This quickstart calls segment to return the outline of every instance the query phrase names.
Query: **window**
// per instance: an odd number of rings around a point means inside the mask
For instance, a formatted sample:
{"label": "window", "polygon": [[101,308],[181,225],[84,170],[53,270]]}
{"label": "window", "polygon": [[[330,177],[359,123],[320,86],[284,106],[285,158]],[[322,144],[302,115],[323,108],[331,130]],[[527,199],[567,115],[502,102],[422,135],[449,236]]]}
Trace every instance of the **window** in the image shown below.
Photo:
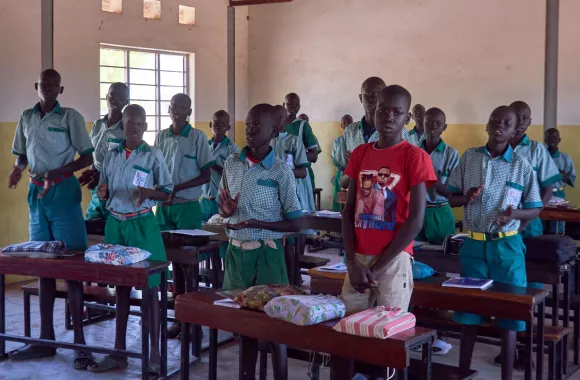
{"label": "window", "polygon": [[171,121],[168,114],[169,104],[172,96],[178,93],[188,93],[188,55],[184,54],[142,50],[109,46],[102,46],[100,50],[100,115],[107,115],[106,95],[111,83],[118,82],[126,83],[130,90],[130,104],[140,104],[146,111],[148,128],[144,138],[148,143],[153,144],[157,133],[162,129],[170,127]]}
{"label": "window", "polygon": [[160,20],[161,18],[161,1],[159,0],[144,0],[143,3],[143,15],[145,19]]}
{"label": "window", "polygon": [[180,5],[179,6],[179,24],[190,25],[195,25],[195,7]]}
{"label": "window", "polygon": [[106,12],[115,13],[122,13],[122,0],[102,0],[101,2],[102,7],[102,11]]}

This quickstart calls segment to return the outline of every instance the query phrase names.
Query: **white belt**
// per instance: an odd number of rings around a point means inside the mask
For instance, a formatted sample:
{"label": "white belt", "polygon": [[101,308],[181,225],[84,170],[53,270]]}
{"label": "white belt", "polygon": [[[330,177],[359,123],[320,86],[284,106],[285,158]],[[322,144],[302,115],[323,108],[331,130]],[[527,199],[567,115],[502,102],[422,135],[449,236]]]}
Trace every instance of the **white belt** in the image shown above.
{"label": "white belt", "polygon": [[239,248],[243,251],[249,251],[258,249],[263,246],[267,246],[273,249],[278,249],[274,240],[270,239],[263,240],[263,245],[261,241],[243,241],[232,239],[230,241],[232,245]]}

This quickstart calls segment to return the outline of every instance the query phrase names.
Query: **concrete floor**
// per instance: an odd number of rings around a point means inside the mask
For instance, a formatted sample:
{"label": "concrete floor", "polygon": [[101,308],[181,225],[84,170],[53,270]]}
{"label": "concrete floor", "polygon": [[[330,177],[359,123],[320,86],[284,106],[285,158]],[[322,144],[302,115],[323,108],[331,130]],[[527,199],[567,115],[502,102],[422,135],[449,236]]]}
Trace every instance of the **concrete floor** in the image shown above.
{"label": "concrete floor", "polygon": [[[73,380],[80,379],[87,380],[140,379],[140,360],[129,359],[129,366],[122,370],[99,374],[93,374],[87,371],[79,371],[72,368],[72,351],[60,349],[57,357],[29,362],[14,362],[7,360],[0,362],[0,380],[39,380],[44,379]],[[6,301],[7,309],[7,332],[23,335],[23,303],[20,285],[8,286]],[[500,379],[500,368],[493,365],[493,360],[499,352],[499,347],[477,344],[473,360],[473,369],[479,371],[478,379]],[[220,349],[218,356],[218,380],[232,380],[238,377],[238,347],[234,344]],[[108,320],[95,325],[84,327],[88,344],[113,347],[114,339],[115,320]],[[72,342],[73,336],[72,331],[64,330],[64,300],[57,300],[55,307],[56,335],[58,340]],[[140,327],[138,318],[130,315],[127,338],[128,350],[140,351]],[[301,380],[308,379],[308,363],[290,360],[289,365],[289,380]],[[168,363],[170,371],[177,369],[179,365],[180,346],[178,341],[173,340],[168,343]],[[448,341],[453,344],[453,348],[447,356],[435,356],[433,361],[457,366],[459,356],[458,341],[452,339]],[[207,355],[203,355],[201,362],[191,367],[190,379],[206,379],[208,375]],[[39,330],[38,297],[32,297],[31,307],[32,313],[32,336],[38,336]],[[338,262],[337,250],[321,252],[321,256],[329,257]],[[321,369],[321,380],[329,380],[329,369]],[[8,350],[17,348],[22,344],[7,342]],[[523,372],[515,372],[514,380],[524,379]],[[580,372],[569,379],[580,380]],[[304,276],[306,283],[308,285],[308,277]],[[270,372],[269,380],[273,378]]]}

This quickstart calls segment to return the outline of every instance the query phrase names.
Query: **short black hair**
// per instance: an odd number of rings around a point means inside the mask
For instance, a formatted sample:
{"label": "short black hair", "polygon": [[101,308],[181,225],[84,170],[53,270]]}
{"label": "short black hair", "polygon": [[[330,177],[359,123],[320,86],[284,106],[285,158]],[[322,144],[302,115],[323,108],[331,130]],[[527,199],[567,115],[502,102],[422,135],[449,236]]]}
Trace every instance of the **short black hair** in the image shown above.
{"label": "short black hair", "polygon": [[517,111],[519,109],[527,109],[531,114],[531,109],[529,105],[525,102],[520,100],[516,101],[515,101],[509,105],[515,111]]}
{"label": "short black hair", "polygon": [[386,84],[384,81],[384,80],[379,77],[368,77],[363,83],[361,87],[361,93],[364,88],[372,87],[376,85],[379,85],[386,86]]}
{"label": "short black hair", "polygon": [[559,130],[556,128],[550,128],[545,131],[545,135],[547,135],[549,133],[555,132],[559,134],[557,135],[560,135]]}
{"label": "short black hair", "polygon": [[289,98],[290,97],[294,97],[298,99],[299,101],[300,99],[300,98],[298,94],[292,92],[292,93],[287,94],[285,97],[285,99]]}
{"label": "short black hair", "polygon": [[442,115],[445,120],[446,120],[446,116],[444,112],[439,108],[435,107],[433,107],[429,109],[425,112],[425,115],[429,114],[434,115]]}
{"label": "short black hair", "polygon": [[125,118],[131,116],[137,115],[141,116],[146,117],[146,112],[144,108],[138,104],[130,104],[124,108],[122,115],[124,119]]}
{"label": "short black hair", "polygon": [[252,107],[249,112],[257,112],[267,118],[269,123],[270,121],[273,127],[274,126],[278,127],[280,120],[280,115],[279,111],[275,107],[270,104],[262,103],[263,104],[258,104]]}
{"label": "short black hair", "polygon": [[178,93],[174,95],[171,100],[173,100],[177,98],[181,98],[186,99],[187,103],[189,108],[191,108],[192,102],[191,98],[186,94],[182,93]]}
{"label": "short black hair", "polygon": [[408,112],[410,108],[411,102],[411,96],[410,92],[403,87],[399,85],[389,85],[381,90],[379,95],[379,99],[388,96],[392,96],[403,97],[405,100],[407,105],[406,108],[406,112]]}
{"label": "short black hair", "polygon": [[213,115],[213,117],[218,118],[220,118],[225,117],[230,118],[230,115],[224,110],[217,110]]}
{"label": "short black hair", "polygon": [[39,76],[39,83],[43,78],[47,78],[54,77],[58,78],[59,82],[61,82],[62,78],[59,72],[54,69],[50,68],[50,69],[43,70]]}

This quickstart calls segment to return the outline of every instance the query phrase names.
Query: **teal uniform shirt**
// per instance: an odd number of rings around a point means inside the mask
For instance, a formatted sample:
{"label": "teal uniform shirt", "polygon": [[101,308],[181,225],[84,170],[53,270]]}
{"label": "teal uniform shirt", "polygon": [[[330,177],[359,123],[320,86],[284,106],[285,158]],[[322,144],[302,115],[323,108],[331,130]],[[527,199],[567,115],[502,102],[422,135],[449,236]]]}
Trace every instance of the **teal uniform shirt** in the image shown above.
{"label": "teal uniform shirt", "polygon": [[[532,166],[536,174],[537,181],[541,190],[552,185],[563,179],[545,146],[537,141],[530,140],[526,134],[518,146],[514,147],[514,151],[528,160]],[[524,237],[535,237],[543,234],[543,226],[539,217],[530,222],[523,233]]]}
{"label": "teal uniform shirt", "polygon": [[[266,222],[277,222],[286,219],[300,218],[303,214],[296,192],[296,186],[293,173],[289,166],[283,161],[276,157],[273,148],[261,162],[255,164],[248,160],[246,156],[248,148],[246,147],[239,153],[235,153],[229,156],[224,165],[224,169],[220,185],[220,189],[228,190],[233,199],[240,193],[237,209],[229,219],[229,224],[236,224],[250,219],[254,219]],[[243,229],[235,231],[227,229],[227,234],[230,238],[242,241],[254,241],[270,239],[282,239],[284,233],[261,229]]]}
{"label": "teal uniform shirt", "polygon": [[[542,208],[542,204],[539,188],[532,166],[525,158],[514,152],[510,145],[502,156],[492,158],[485,146],[467,150],[461,158],[459,164],[452,172],[447,183],[448,189],[454,193],[466,194],[469,189],[483,185],[483,190],[472,202],[465,206],[464,226],[470,231],[488,234],[488,241],[465,239],[459,256],[462,276],[493,280],[505,284],[522,287],[527,287],[525,259],[526,248],[518,231],[520,224],[520,220],[512,220],[503,226],[497,223],[498,215],[509,207],[518,208]],[[485,317],[469,313],[455,313],[454,320],[465,325],[479,325],[487,322]],[[510,320],[499,319],[495,322],[502,328],[514,331],[524,331],[526,322]],[[515,235],[501,238],[498,232],[508,232]]]}
{"label": "teal uniform shirt", "polygon": [[414,128],[409,131],[408,132],[408,137],[407,141],[416,146],[420,146],[426,139],[426,136],[425,131],[420,135],[416,128]]}
{"label": "teal uniform shirt", "polygon": [[560,197],[564,199],[566,198],[565,191],[565,186],[570,186],[574,187],[575,183],[576,175],[574,163],[569,155],[558,150],[554,154],[548,151],[560,173],[565,173],[570,180],[571,184],[566,183],[563,179],[554,183],[554,187],[553,191],[554,195]]}
{"label": "teal uniform shirt", "polygon": [[[423,241],[427,241],[433,244],[442,244],[446,237],[455,233],[455,220],[447,198],[437,192],[435,185],[427,189],[426,198],[427,204],[422,231],[418,236],[416,240]],[[446,184],[450,174],[459,163],[459,155],[455,149],[447,145],[442,139],[435,149],[431,152],[430,157],[439,183]],[[420,148],[425,149],[425,140],[421,140]]]}
{"label": "teal uniform shirt", "polygon": [[[21,116],[17,127],[12,147],[13,154],[27,157],[31,177],[41,183],[46,172],[60,168],[73,162],[76,154],[82,155],[91,154],[94,150],[83,118],[75,109],[61,107],[58,102],[52,111],[41,117],[39,102],[33,108],[25,110]],[[30,182],[28,195],[29,215],[29,232],[31,241],[44,241],[61,240],[65,242],[69,250],[84,251],[87,247],[87,238],[81,205],[82,192],[78,181],[73,175],[53,185],[43,199],[38,199],[38,194],[42,191],[42,187]]]}
{"label": "teal uniform shirt", "polygon": [[[347,151],[352,153],[357,146],[367,143],[379,141],[379,136],[376,130],[369,136],[364,136],[364,126],[365,122],[364,117],[361,120],[347,126],[343,133],[343,139],[340,140],[339,145],[336,149],[336,153],[333,157],[333,161],[338,168],[343,171],[346,167],[347,163],[346,156]],[[409,141],[409,132],[403,127],[401,134],[402,139]]]}
{"label": "teal uniform shirt", "polygon": [[[316,148],[318,154],[322,152],[320,148],[319,142],[313,132],[312,128],[308,122],[300,119],[296,119],[291,123],[286,126],[286,132],[293,135],[298,136],[299,140],[302,140],[306,151]],[[315,188],[315,176],[311,166],[307,167],[308,172],[311,182],[312,188]]]}
{"label": "teal uniform shirt", "polygon": [[[125,138],[121,120],[108,128],[108,114],[101,119],[95,121],[89,135],[95,150],[92,155],[94,159],[93,166],[95,170],[100,172],[103,160],[108,151],[117,147]],[[96,186],[92,191],[92,196],[86,212],[86,219],[107,219],[109,213],[106,207],[106,202],[99,199]]]}
{"label": "teal uniform shirt", "polygon": [[[271,140],[271,145],[277,158],[285,162],[291,169],[298,168],[309,168],[311,163],[307,160],[305,147],[298,137],[286,132]],[[298,199],[303,211],[315,212],[316,210],[310,178],[306,178],[295,178]]]}
{"label": "teal uniform shirt", "polygon": [[[221,179],[221,174],[212,169],[210,182],[202,186],[203,192],[203,198],[201,199],[202,217],[204,221],[208,221],[212,216],[218,214],[219,210],[217,202],[219,191],[219,186]],[[213,153],[216,164],[223,169],[225,161],[232,153],[238,153],[239,149],[237,145],[231,141],[227,136],[218,145],[214,144],[213,138],[208,140],[208,144]]]}

